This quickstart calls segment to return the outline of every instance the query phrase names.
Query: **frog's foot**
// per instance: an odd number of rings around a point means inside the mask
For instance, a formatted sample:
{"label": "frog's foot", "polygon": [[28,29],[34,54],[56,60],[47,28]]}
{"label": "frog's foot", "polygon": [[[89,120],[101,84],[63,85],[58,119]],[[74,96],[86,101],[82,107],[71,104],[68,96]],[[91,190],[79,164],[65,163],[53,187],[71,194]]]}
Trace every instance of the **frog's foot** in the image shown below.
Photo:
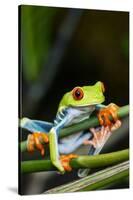
{"label": "frog's foot", "polygon": [[90,140],[85,140],[83,144],[86,145],[91,145],[96,149],[100,147],[106,139],[107,135],[109,135],[109,129],[108,125],[107,127],[102,126],[101,129],[98,129],[90,128],[91,134],[92,132],[93,138]]}
{"label": "frog's foot", "polygon": [[69,171],[69,173],[72,169],[72,166],[71,168],[70,163],[71,159],[76,158],[79,156],[75,154],[70,154],[68,155],[61,155],[60,158],[61,163],[65,171]]}
{"label": "frog's foot", "polygon": [[47,143],[49,142],[48,135],[45,133],[37,132],[32,133],[34,134],[29,134],[27,140],[27,149],[29,152],[33,152],[35,148],[35,147],[40,151],[42,156],[44,155],[45,151],[43,143]]}
{"label": "frog's foot", "polygon": [[91,128],[90,130],[93,135],[93,138],[90,140],[86,140],[84,141],[84,145],[88,145],[88,144],[93,146],[96,149],[102,148],[103,146],[106,142],[112,133],[112,131],[116,130],[117,129],[121,126],[121,121],[119,120],[118,119],[114,125],[113,124],[111,128],[108,126],[105,127],[103,126],[99,128],[93,129],[95,128]]}
{"label": "frog's foot", "polygon": [[[105,108],[101,109],[98,114],[98,118],[100,123],[100,125],[112,127],[113,124],[116,123],[117,119],[118,121],[118,116],[117,114],[119,107],[115,104],[112,103],[110,104]],[[113,120],[111,122],[110,118],[111,116]]]}

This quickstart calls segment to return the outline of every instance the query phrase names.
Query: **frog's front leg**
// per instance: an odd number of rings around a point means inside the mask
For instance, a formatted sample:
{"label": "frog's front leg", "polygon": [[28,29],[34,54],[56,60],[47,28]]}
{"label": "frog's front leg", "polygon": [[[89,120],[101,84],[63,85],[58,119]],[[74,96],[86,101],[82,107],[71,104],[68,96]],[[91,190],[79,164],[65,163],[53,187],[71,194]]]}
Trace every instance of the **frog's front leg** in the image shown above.
{"label": "frog's front leg", "polygon": [[[94,135],[94,141],[93,141],[92,140],[92,144],[94,143],[93,147],[94,145],[95,147],[95,143],[94,142],[95,141],[97,144],[98,146],[98,141],[99,141],[101,145],[102,142],[102,146],[100,146],[100,150],[99,151],[101,150],[103,145],[104,145],[111,134],[112,132],[113,131],[117,129],[121,126],[121,122],[118,118],[118,113],[117,115],[119,107],[115,104],[114,103],[110,103],[109,105],[102,108],[100,110],[98,114],[98,116],[99,122],[102,127],[100,133],[101,134],[96,134],[95,131],[96,133],[95,129],[91,129],[91,131],[93,134]],[[109,118],[112,117],[112,120]],[[100,139],[99,137],[100,135]]]}
{"label": "frog's front leg", "polygon": [[[98,108],[100,109],[98,115],[99,122],[102,127],[101,127],[98,129],[93,129],[95,128],[90,129],[93,135],[93,139],[90,141],[85,140],[84,144],[88,144],[92,145],[95,149],[93,152],[93,154],[98,154],[101,150],[104,145],[114,130],[118,129],[121,125],[121,121],[118,119],[118,115],[117,115],[119,107],[115,104],[112,103],[107,106],[101,105],[97,105],[97,109]],[[112,117],[112,122],[110,118],[110,117]]]}
{"label": "frog's front leg", "polygon": [[[99,110],[98,117],[100,125],[107,126],[111,127],[114,123],[118,121],[118,115],[117,113],[119,108],[116,104],[112,103],[111,102],[108,106],[104,107]],[[112,117],[112,121],[111,122],[110,117]]]}
{"label": "frog's front leg", "polygon": [[66,111],[64,115],[63,112],[61,116],[61,113],[58,114],[56,118],[56,122],[54,127],[50,130],[49,135],[49,139],[50,155],[51,161],[56,168],[62,173],[64,173],[66,171],[71,171],[71,168],[69,164],[71,159],[77,157],[77,156],[73,154],[67,155],[61,155],[60,157],[59,151],[58,136],[61,129],[65,126],[68,121],[68,115]]}

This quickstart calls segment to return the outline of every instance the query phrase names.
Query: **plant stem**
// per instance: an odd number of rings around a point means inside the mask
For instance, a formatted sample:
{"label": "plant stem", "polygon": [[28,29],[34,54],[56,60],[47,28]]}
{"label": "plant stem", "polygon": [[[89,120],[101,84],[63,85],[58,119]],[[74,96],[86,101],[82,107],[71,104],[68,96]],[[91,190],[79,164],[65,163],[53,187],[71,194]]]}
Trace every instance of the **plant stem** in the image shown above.
{"label": "plant stem", "polygon": [[[73,169],[84,168],[96,168],[108,166],[116,164],[129,159],[129,150],[127,149],[125,150],[123,150],[111,153],[96,155],[90,156],[80,156],[77,158],[71,160],[70,164]],[[52,164],[50,160],[32,160],[30,161],[22,161],[21,164],[21,172],[24,173],[28,173],[45,171],[56,170],[56,169]]]}
{"label": "plant stem", "polygon": [[129,161],[128,161],[109,167],[103,170],[97,172],[84,178],[80,179],[70,183],[60,186],[56,187],[45,192],[45,193],[49,194],[58,193],[72,192],[81,191],[90,191],[98,189],[108,188],[109,186],[122,180],[129,175]]}
{"label": "plant stem", "polygon": [[[85,130],[89,128],[94,127],[99,125],[99,122],[97,117],[92,117],[90,118],[85,120],[79,123],[66,128],[62,129],[59,135],[60,138],[76,133],[80,131]],[[118,117],[121,118],[122,118],[128,115],[129,113],[129,107],[127,104],[126,106],[120,107],[120,109],[118,111]],[[20,148],[22,153],[23,152],[27,150],[27,148],[26,141],[24,141],[20,143]]]}
{"label": "plant stem", "polygon": [[[94,127],[99,125],[99,121],[97,117],[95,116],[93,117],[92,117],[81,122],[77,124],[63,129],[60,134],[60,137],[64,137],[70,135],[74,133],[76,133],[80,131],[85,130],[89,128]],[[127,105],[125,106],[124,106],[120,108],[119,107],[118,113],[118,117],[121,118],[122,118],[128,115],[129,113],[129,106]],[[111,118],[110,118],[111,120],[113,119]]]}

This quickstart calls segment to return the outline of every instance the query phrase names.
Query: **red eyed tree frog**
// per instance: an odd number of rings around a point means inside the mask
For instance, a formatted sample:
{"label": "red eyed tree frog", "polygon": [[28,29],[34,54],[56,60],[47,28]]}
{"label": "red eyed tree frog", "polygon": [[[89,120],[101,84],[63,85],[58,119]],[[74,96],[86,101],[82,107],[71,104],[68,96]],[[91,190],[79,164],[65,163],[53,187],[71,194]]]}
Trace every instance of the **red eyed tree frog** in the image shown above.
{"label": "red eyed tree frog", "polygon": [[[88,153],[90,155],[98,154],[102,148],[113,131],[121,126],[121,121],[118,119],[117,114],[118,106],[112,103],[107,106],[101,104],[105,101],[104,92],[105,90],[102,82],[98,81],[95,85],[90,86],[76,87],[71,91],[66,93],[61,100],[59,106],[56,117],[53,123],[54,124],[43,121],[35,120],[31,120],[27,118],[22,118],[20,126],[32,132],[33,133],[28,135],[27,143],[27,147],[28,151],[34,151],[35,146],[40,151],[43,156],[45,152],[44,147],[41,142],[49,143],[50,151],[50,157],[51,161],[56,168],[62,173],[66,171],[71,171],[72,167],[68,164],[72,158],[78,157],[79,156],[71,153],[77,149],[80,145],[84,144],[89,146]],[[67,126],[78,123],[85,119],[90,117],[90,116],[94,110],[98,110],[98,118],[101,126],[95,129],[91,128],[89,132],[85,131],[82,131],[62,139],[59,139],[58,136],[61,129]],[[113,119],[113,124],[109,118],[111,115]]]}

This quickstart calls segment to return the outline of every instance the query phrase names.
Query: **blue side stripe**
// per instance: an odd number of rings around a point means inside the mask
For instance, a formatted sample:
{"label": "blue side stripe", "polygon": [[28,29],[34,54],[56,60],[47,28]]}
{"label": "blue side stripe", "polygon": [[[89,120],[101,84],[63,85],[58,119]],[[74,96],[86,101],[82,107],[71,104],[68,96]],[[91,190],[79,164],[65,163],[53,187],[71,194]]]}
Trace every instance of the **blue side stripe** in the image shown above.
{"label": "blue side stripe", "polygon": [[45,121],[37,120],[32,120],[28,118],[22,118],[20,121],[20,127],[25,129],[31,132],[43,132],[48,133],[53,126],[53,124]]}

